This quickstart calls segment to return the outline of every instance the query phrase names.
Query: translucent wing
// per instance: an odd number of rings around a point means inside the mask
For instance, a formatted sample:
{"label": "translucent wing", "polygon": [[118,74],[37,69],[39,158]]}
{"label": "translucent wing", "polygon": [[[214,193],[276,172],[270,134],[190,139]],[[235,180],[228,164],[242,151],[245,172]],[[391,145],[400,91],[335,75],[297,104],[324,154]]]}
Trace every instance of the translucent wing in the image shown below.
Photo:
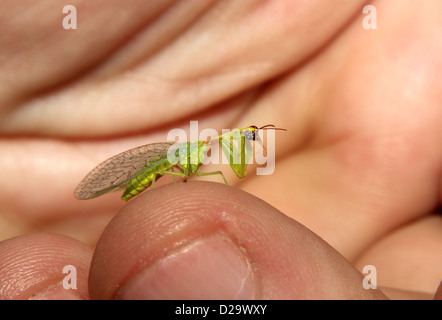
{"label": "translucent wing", "polygon": [[135,176],[144,166],[148,166],[152,162],[167,157],[168,150],[174,143],[163,142],[165,143],[155,143],[141,146],[125,151],[110,158],[100,164],[89,173],[80,183],[75,190],[74,195],[77,199],[88,199],[97,197],[111,191],[120,189],[125,187],[128,181]]}

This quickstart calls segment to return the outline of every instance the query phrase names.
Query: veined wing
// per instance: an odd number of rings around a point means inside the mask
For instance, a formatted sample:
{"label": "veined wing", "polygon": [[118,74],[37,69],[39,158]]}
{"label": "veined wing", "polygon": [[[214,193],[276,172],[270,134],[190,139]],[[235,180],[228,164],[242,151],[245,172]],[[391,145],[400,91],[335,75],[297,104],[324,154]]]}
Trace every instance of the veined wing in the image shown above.
{"label": "veined wing", "polygon": [[150,163],[158,160],[167,156],[168,149],[175,143],[164,142],[162,143],[154,143],[141,146],[131,149],[116,155],[106,160],[93,169],[80,183],[75,190],[74,195],[77,199],[88,199],[97,197],[111,191],[120,189],[125,187],[128,181],[134,177],[142,168]]}

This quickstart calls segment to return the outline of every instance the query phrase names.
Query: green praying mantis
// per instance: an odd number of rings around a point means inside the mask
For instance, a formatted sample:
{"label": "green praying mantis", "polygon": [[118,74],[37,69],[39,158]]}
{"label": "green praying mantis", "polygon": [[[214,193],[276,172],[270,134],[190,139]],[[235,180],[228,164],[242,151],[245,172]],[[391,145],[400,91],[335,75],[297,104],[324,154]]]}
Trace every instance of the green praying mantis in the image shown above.
{"label": "green praying mantis", "polygon": [[228,159],[232,169],[239,179],[246,175],[246,169],[253,152],[252,140],[261,142],[257,130],[287,130],[282,128],[277,128],[273,125],[267,125],[259,128],[253,125],[245,128],[233,130],[208,140],[186,142],[179,144],[172,142],[164,142],[148,144],[131,149],[111,157],[97,166],[82,180],[75,190],[74,195],[77,199],[90,199],[98,197],[109,192],[124,189],[121,199],[127,201],[149,187],[153,187],[156,181],[166,174],[184,178],[185,182],[190,175],[200,176],[215,175],[221,175],[225,183],[229,184],[221,171],[199,173],[199,171],[209,151],[215,142],[220,142],[224,153]]}

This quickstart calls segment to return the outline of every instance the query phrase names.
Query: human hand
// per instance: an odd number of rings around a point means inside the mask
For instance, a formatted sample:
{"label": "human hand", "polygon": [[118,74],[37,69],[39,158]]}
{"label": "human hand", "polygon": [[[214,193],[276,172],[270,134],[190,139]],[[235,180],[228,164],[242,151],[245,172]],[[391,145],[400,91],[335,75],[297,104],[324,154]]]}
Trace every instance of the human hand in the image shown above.
{"label": "human hand", "polygon": [[[441,67],[437,12],[441,12],[438,1],[404,6],[399,2],[377,3],[379,29],[366,31],[361,26],[363,1],[310,3],[275,1],[177,3],[134,1],[122,4],[118,1],[77,4],[78,30],[63,30],[61,8],[48,2],[28,8],[16,1],[2,4],[1,19],[5,36],[0,40],[2,49],[0,166],[2,174],[0,199],[2,239],[23,235],[0,243],[1,298],[88,297],[88,289],[92,298],[212,298],[382,298],[380,291],[363,289],[361,271],[366,264],[377,266],[378,285],[433,293],[441,276],[441,215],[431,214],[440,204],[440,171],[442,152],[440,145],[441,92],[438,77]],[[71,196],[78,181],[95,165],[107,157],[134,146],[164,140],[168,129],[186,126],[190,120],[198,120],[200,128],[230,128],[272,123],[289,131],[277,135],[276,172],[270,176],[253,176],[253,170],[235,186],[273,205],[275,209],[239,190],[211,183],[172,184],[141,194],[110,220],[123,205],[118,194],[82,202]],[[77,266],[79,289],[75,292],[59,288],[64,264]],[[232,269],[229,284],[218,269],[224,257]],[[237,183],[229,168],[223,171],[231,184]],[[212,284],[207,275],[219,274]],[[86,278],[91,263],[90,288]],[[60,233],[55,235],[35,231]]]}

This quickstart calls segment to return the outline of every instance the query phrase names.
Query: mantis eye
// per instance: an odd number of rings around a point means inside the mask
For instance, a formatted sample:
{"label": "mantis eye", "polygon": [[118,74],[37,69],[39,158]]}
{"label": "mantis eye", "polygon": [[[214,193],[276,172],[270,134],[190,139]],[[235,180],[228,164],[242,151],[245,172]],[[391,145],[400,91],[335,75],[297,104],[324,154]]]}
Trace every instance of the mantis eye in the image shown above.
{"label": "mantis eye", "polygon": [[[243,131],[242,135],[243,134],[247,140],[251,140],[256,141],[257,139],[256,132],[258,129],[257,127],[252,125],[252,126],[249,127],[248,130]],[[259,138],[258,139],[259,141]]]}
{"label": "mantis eye", "polygon": [[249,131],[245,131],[244,134],[245,138],[248,140],[254,140],[256,139],[256,135],[255,131],[247,130]]}

